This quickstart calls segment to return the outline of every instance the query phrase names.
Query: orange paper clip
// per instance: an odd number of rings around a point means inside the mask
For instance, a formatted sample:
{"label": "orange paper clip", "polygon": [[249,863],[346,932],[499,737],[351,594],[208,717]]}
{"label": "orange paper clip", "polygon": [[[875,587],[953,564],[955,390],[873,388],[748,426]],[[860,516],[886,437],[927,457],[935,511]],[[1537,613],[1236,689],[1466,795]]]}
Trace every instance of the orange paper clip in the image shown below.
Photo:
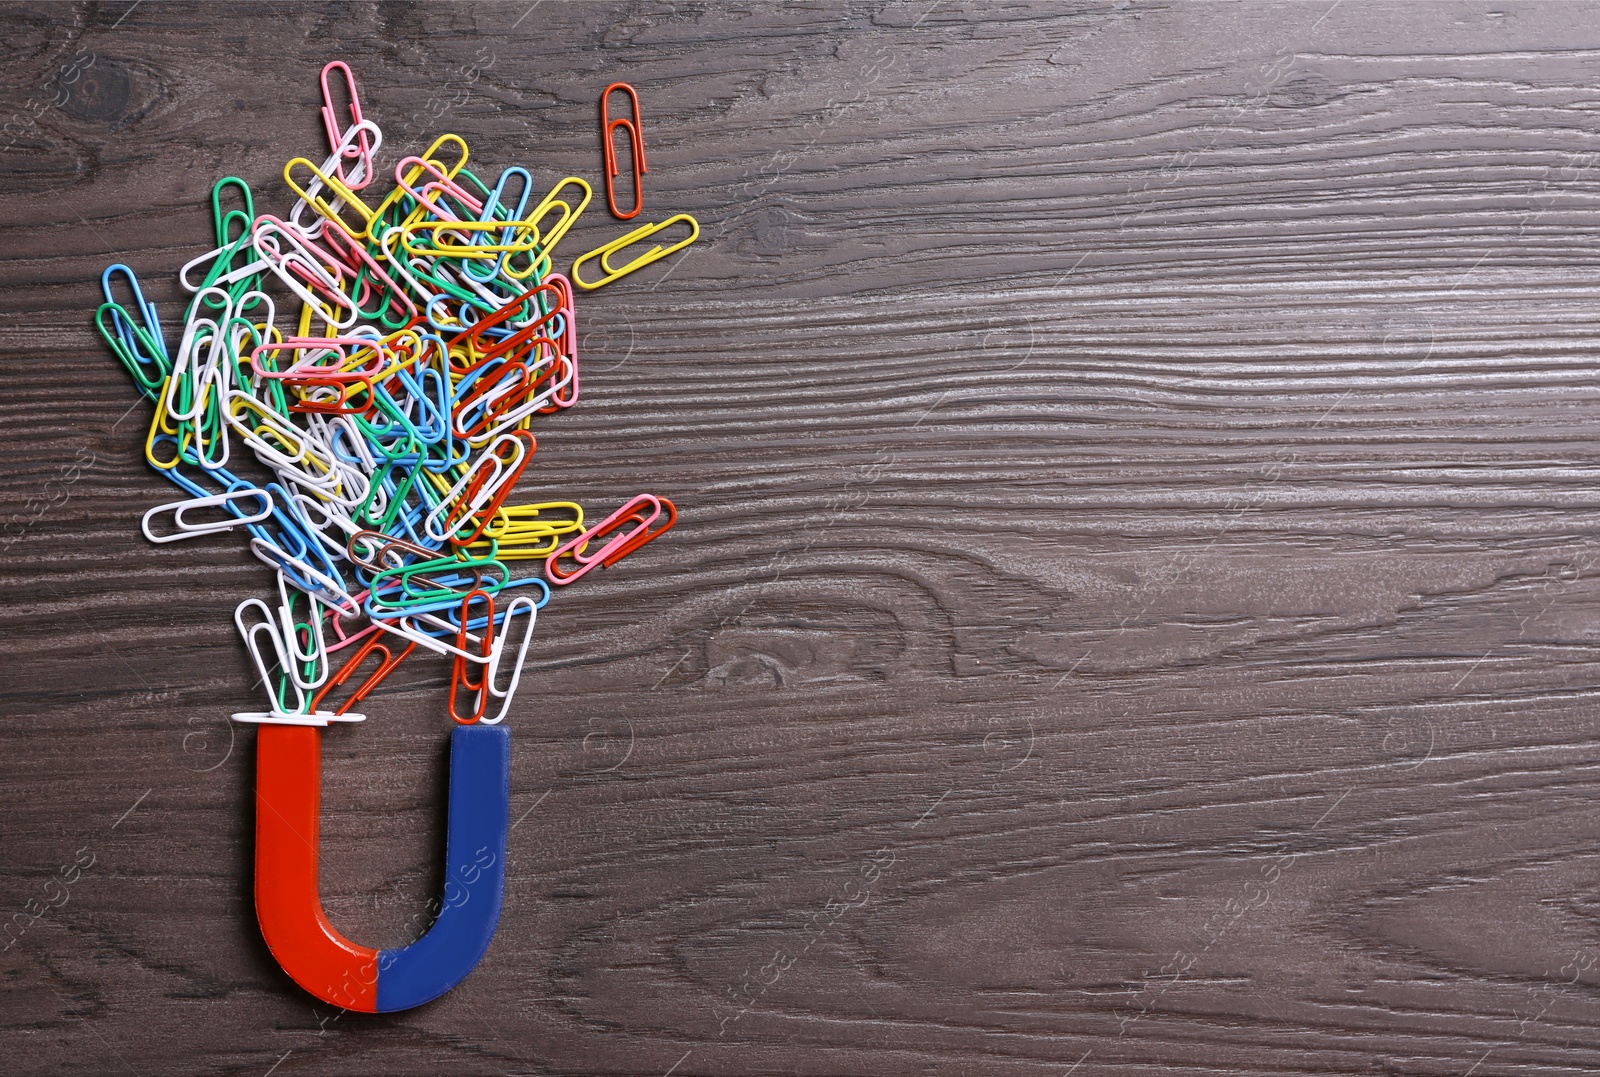
{"label": "orange paper clip", "polygon": [[[619,219],[628,220],[639,214],[643,206],[642,174],[648,171],[640,127],[641,119],[638,95],[631,85],[620,81],[607,86],[601,98],[601,116],[604,141],[605,185],[610,210]],[[619,173],[613,134],[619,127],[626,130],[629,137],[636,196],[633,209],[625,213],[618,209],[615,199],[614,180]],[[632,102],[633,119],[625,118],[610,119],[608,110],[610,94],[619,90],[626,93]]]}
{"label": "orange paper clip", "polygon": [[412,641],[396,656],[382,640],[382,635],[378,634],[370,637],[323,686],[312,701],[311,710],[318,711],[323,700],[333,688],[340,686],[353,675],[364,660],[374,652],[381,652],[382,658],[378,666],[359,686],[351,697],[333,712],[338,715],[342,715],[368,695],[403,660],[417,647],[416,641]]}

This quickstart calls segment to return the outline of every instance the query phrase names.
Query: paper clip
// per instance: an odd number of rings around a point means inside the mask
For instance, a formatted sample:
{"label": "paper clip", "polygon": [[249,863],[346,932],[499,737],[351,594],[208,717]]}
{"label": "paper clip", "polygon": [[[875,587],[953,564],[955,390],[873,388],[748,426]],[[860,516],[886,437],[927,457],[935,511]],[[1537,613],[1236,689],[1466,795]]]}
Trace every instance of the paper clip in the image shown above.
{"label": "paper clip", "polygon": [[[628,220],[638,215],[643,206],[642,174],[648,171],[641,131],[641,116],[637,92],[630,84],[617,82],[607,86],[601,97],[601,119],[604,144],[605,186],[610,211],[619,219]],[[627,131],[630,144],[636,198],[633,209],[625,213],[618,209],[614,189],[614,180],[619,174],[614,141],[614,133],[618,127]],[[629,118],[610,119],[608,111],[610,94],[620,90],[630,97],[633,116]]]}
{"label": "paper clip", "polygon": [[350,707],[361,701],[399,665],[417,646],[416,641],[409,641],[397,656],[383,641],[381,635],[373,634],[321,688],[312,701],[313,710],[317,710],[328,693],[348,680],[367,657],[374,653],[381,653],[382,658],[377,668],[362,682],[349,699],[333,713],[337,715],[344,715]]}
{"label": "paper clip", "polygon": [[[560,546],[546,558],[546,575],[552,584],[567,585],[597,567],[610,565],[671,528],[676,520],[676,508],[669,499],[642,493],[628,502],[600,523]],[[559,567],[561,557],[570,557],[581,566],[570,572]],[[650,527],[665,509],[667,521],[657,528]],[[603,544],[597,552],[587,552],[588,543],[602,540]],[[622,530],[630,524],[638,525],[632,530]]]}
{"label": "paper clip", "polygon": [[[423,522],[427,536],[437,541],[467,545],[477,540],[502,504],[536,448],[536,438],[524,431],[517,430],[495,437],[488,448],[450,490]],[[509,451],[510,458],[502,458],[502,451]],[[461,535],[463,528],[470,528],[469,534]]]}
{"label": "paper clip", "polygon": [[[320,687],[328,677],[328,659],[322,617],[316,596],[290,587],[287,576],[281,570],[278,574],[280,634],[289,663],[287,669],[295,685],[304,692],[310,692]],[[295,614],[296,596],[301,596],[308,605],[305,621],[297,620]],[[311,709],[315,710],[314,700]]]}
{"label": "paper clip", "polygon": [[[243,179],[235,176],[227,176],[217,181],[213,186],[211,197],[213,220],[219,247],[228,247],[239,242],[249,231],[255,215],[252,194],[248,185]],[[237,209],[224,212],[221,207],[221,193],[229,186],[239,191],[244,207],[243,211]],[[236,220],[240,223],[241,235],[230,240],[231,224]]]}
{"label": "paper clip", "polygon": [[[154,304],[145,299],[133,271],[125,265],[115,263],[102,273],[102,291],[106,301],[96,312],[96,324],[103,338],[136,381],[142,393],[152,397],[157,395],[171,368]],[[112,277],[118,273],[125,277],[132,292],[134,311],[130,312],[112,297]],[[110,313],[112,326],[107,328],[105,316]]]}
{"label": "paper clip", "polygon": [[[258,257],[254,257],[244,265],[233,268],[227,268],[242,250],[254,255],[249,238],[241,238],[196,257],[180,268],[178,276],[180,285],[187,291],[196,292],[212,287],[226,287],[268,270],[268,262]],[[189,279],[190,271],[202,265],[212,265],[205,281],[197,284]]]}
{"label": "paper clip", "polygon": [[[504,272],[516,281],[522,281],[536,273],[543,275],[548,274],[551,280],[562,279],[558,273],[549,275],[553,250],[580,216],[592,198],[592,189],[580,177],[568,176],[559,181],[546,197],[537,205],[527,218],[528,223],[539,231],[538,256],[529,258],[526,266],[514,266],[510,258]],[[566,198],[558,197],[570,184],[583,192],[575,207]],[[555,224],[547,228],[543,224],[546,216],[553,212],[559,213]]]}
{"label": "paper clip", "polygon": [[[476,723],[482,718],[490,696],[488,688],[491,674],[487,666],[493,660],[494,626],[494,598],[481,589],[475,589],[463,597],[460,608],[460,622],[456,634],[455,648],[459,652],[453,663],[449,699],[449,711],[455,722],[464,725]],[[468,624],[471,619],[471,608],[475,598],[486,606],[484,629],[479,639],[481,666],[474,674],[469,673],[470,667],[465,650],[468,640]],[[476,703],[469,716],[463,717],[457,710],[457,696],[461,688],[475,695]]]}
{"label": "paper clip", "polygon": [[231,715],[231,719],[242,723],[263,725],[286,726],[325,727],[332,723],[363,723],[366,719],[365,714],[342,712],[337,713],[321,711],[293,714],[277,711],[265,712],[236,712]]}
{"label": "paper clip", "polygon": [[[387,220],[386,215],[407,196],[407,187],[417,181],[423,171],[423,166],[417,165],[406,168],[407,157],[396,166],[397,187],[371,212],[376,220]],[[463,170],[469,155],[469,149],[461,137],[450,132],[438,137],[424,152],[418,160],[429,163],[437,163],[441,160],[435,156],[436,152],[446,145],[452,143],[459,148],[460,155],[455,164],[442,170],[445,176],[452,179]],[[379,238],[374,235],[365,238]]]}
{"label": "paper clip", "polygon": [[[238,527],[262,522],[272,514],[273,502],[269,492],[255,487],[247,487],[219,494],[167,503],[148,510],[142,517],[141,530],[150,542],[167,543],[228,531]],[[202,524],[188,524],[183,517],[186,511],[217,506],[235,514],[234,518]],[[151,529],[152,518],[168,510],[173,513],[174,533],[158,536]],[[263,507],[253,515],[242,515],[233,502],[244,498],[258,498]]]}
{"label": "paper clip", "polygon": [[[521,596],[513,599],[505,611],[500,631],[493,641],[490,660],[482,678],[488,695],[503,700],[500,709],[493,718],[485,716],[480,718],[481,724],[492,725],[500,723],[508,714],[512,700],[519,686],[523,666],[536,622],[538,605],[533,599]],[[513,620],[519,611],[526,610],[527,624],[521,635],[511,667],[510,681],[504,689],[497,687],[496,682],[512,631]]]}
{"label": "paper clip", "polygon": [[[296,157],[287,162],[283,170],[284,182],[308,205],[319,214],[344,229],[357,239],[367,239],[378,213],[362,201],[353,190],[335,175],[339,158],[337,150],[321,168],[306,158]],[[298,166],[311,173],[312,181],[304,189],[294,178],[294,170]],[[362,225],[358,228],[340,217],[340,207],[348,209],[360,219]],[[325,189],[332,192],[335,200],[331,203],[321,193]]]}
{"label": "paper clip", "polygon": [[[297,230],[277,218],[265,214],[257,218],[252,232],[252,243],[265,266],[285,284],[324,321],[334,328],[343,329],[354,325],[361,315],[358,306],[341,288],[343,274],[332,255],[323,251]],[[335,305],[348,311],[347,318],[338,314],[308,289],[307,284],[318,286]]]}
{"label": "paper clip", "polygon": [[[338,177],[351,191],[359,191],[369,184],[374,176],[373,159],[374,147],[370,145],[362,114],[354,77],[347,65],[341,61],[332,61],[323,68],[320,78],[323,100],[321,114],[330,147],[341,159],[333,166]],[[358,145],[351,147],[346,145],[347,134],[340,131],[328,79],[329,72],[335,69],[342,71],[349,99],[348,109],[354,129],[360,129]],[[356,169],[346,173],[343,158],[351,158],[357,161]]]}
{"label": "paper clip", "polygon": [[[305,697],[289,676],[289,657],[279,631],[277,619],[262,600],[252,598],[241,602],[235,611],[234,619],[262,683],[269,687],[269,693],[275,704],[273,710],[262,713],[250,712],[234,716],[238,721],[284,724],[325,724],[305,714]],[[247,610],[258,611],[262,619],[247,624],[245,616]],[[260,638],[265,635],[271,651],[264,654]],[[287,689],[293,689],[294,701],[291,707],[287,697]],[[284,671],[277,678],[273,674],[275,668]]]}
{"label": "paper clip", "polygon": [[[492,539],[498,543],[497,557],[502,560],[542,559],[555,550],[563,541],[562,536],[583,530],[583,516],[581,506],[573,502],[548,502],[513,506],[501,506],[473,549]],[[569,519],[554,513],[571,514]]]}
{"label": "paper clip", "polygon": [[[574,262],[570,279],[585,290],[593,290],[662,259],[692,243],[699,236],[699,226],[695,218],[687,214],[677,214],[657,224],[647,224],[581,256]],[[680,221],[687,222],[692,230],[688,237],[666,248],[658,245],[619,269],[610,265],[610,256],[658,233]],[[577,271],[584,262],[598,257],[606,276],[593,283],[584,281]]]}

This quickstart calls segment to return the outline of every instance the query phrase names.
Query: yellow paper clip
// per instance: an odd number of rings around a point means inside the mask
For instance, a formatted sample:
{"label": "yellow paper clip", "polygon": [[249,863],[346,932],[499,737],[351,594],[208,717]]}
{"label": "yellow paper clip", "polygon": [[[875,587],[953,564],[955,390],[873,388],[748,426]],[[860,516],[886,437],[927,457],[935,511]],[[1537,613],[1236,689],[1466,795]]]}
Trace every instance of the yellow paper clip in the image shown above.
{"label": "yellow paper clip", "polygon": [[[555,246],[573,225],[592,197],[592,188],[581,178],[570,176],[562,179],[529,215],[527,219],[530,224],[541,227],[546,215],[557,211],[561,214],[554,226],[542,231],[537,256],[531,256],[526,267],[516,267],[511,264],[515,259],[508,259],[505,274],[516,280],[524,280],[536,272],[542,277],[550,272],[551,255]],[[566,200],[558,197],[568,185],[576,185],[583,193],[575,208]]]}
{"label": "yellow paper clip", "polygon": [[[305,157],[297,157],[290,160],[284,167],[283,174],[286,184],[319,215],[330,221],[356,239],[367,239],[377,213],[369,207],[336,175],[325,172]],[[293,173],[298,165],[312,174],[313,181],[304,188],[294,180]],[[344,220],[340,215],[341,206],[360,219],[360,228]],[[331,204],[322,194],[324,189],[336,196]]]}
{"label": "yellow paper clip", "polygon": [[[689,214],[678,214],[658,224],[647,224],[579,257],[573,264],[571,280],[585,290],[593,290],[666,257],[692,243],[699,235],[698,222]],[[613,268],[608,261],[613,254],[662,231],[678,221],[688,222],[692,231],[687,238],[666,248],[656,246],[620,269]],[[607,275],[595,283],[584,282],[579,275],[578,269],[584,262],[597,257]]]}
{"label": "yellow paper clip", "polygon": [[[413,256],[442,255],[455,258],[469,258],[485,260],[497,259],[502,253],[523,253],[535,249],[539,244],[538,229],[529,221],[491,221],[483,222],[436,220],[401,225],[402,247]],[[479,233],[510,232],[516,236],[512,242],[459,244],[442,237],[452,232],[464,234]],[[423,231],[432,232],[432,246],[417,246],[412,241],[412,236]]]}
{"label": "yellow paper clip", "polygon": [[[482,539],[468,548],[476,556],[483,556],[485,551],[501,560],[511,560],[545,558],[558,547],[565,536],[583,530],[583,514],[581,506],[573,502],[549,502],[501,507],[483,532]],[[498,545],[492,550],[489,540],[494,540]]]}

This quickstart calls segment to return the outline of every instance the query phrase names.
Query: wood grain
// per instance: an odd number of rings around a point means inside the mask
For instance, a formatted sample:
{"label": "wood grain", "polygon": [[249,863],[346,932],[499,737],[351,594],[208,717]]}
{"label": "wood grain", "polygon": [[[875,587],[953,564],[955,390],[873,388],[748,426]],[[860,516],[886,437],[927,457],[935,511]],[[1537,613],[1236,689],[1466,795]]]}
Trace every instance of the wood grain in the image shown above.
{"label": "wood grain", "polygon": [[[891,4],[21,5],[0,6],[0,105],[18,116],[83,51],[95,64],[0,157],[3,510],[20,513],[75,457],[93,462],[6,553],[0,625],[0,914],[20,913],[75,856],[95,858],[69,896],[0,957],[0,1070],[11,1073],[747,1075],[1560,1074],[1594,1072],[1600,1047],[1599,634],[1600,396],[1592,357],[1600,210],[1600,36],[1590,7],[1566,4],[934,4]],[[253,736],[225,719],[253,702],[230,607],[268,586],[267,571],[231,540],[153,547],[137,535],[137,514],[171,493],[138,459],[147,413],[89,325],[104,265],[125,260],[175,318],[177,267],[207,247],[210,183],[235,173],[281,210],[281,162],[319,147],[317,70],[349,60],[391,160],[452,129],[484,166],[599,179],[597,93],[618,78],[640,88],[649,158],[645,218],[691,211],[705,228],[690,254],[580,299],[585,399],[545,424],[525,488],[602,507],[651,489],[683,508],[673,534],[549,605],[514,714],[512,871],[500,934],[477,972],[436,1004],[393,1016],[338,1015],[297,990],[264,950],[250,907]],[[446,729],[443,664],[413,661],[370,708],[371,722],[327,736],[323,867],[329,916],[370,946],[407,942],[439,881]],[[576,253],[621,230],[600,207],[566,241]]]}

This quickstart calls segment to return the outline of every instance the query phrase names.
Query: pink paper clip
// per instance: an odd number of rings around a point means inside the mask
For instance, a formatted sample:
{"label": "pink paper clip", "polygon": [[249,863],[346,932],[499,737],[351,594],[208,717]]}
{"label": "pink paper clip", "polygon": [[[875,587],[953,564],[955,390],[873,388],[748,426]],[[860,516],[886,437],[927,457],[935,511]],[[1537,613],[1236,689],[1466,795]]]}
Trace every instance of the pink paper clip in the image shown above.
{"label": "pink paper clip", "polygon": [[[669,499],[641,493],[601,522],[560,546],[546,560],[546,576],[553,584],[566,585],[598,566],[609,566],[671,528],[676,520],[676,508]],[[559,561],[565,556],[579,563],[575,570],[568,571],[560,566]],[[592,542],[603,543],[597,551],[589,552],[586,547]],[[651,529],[664,510],[667,522]],[[630,525],[635,525],[632,530],[624,530]]]}
{"label": "pink paper clip", "polygon": [[359,132],[357,144],[341,148],[347,133],[340,130],[328,81],[328,72],[336,68],[343,73],[349,97],[348,109],[353,126],[364,122],[354,78],[348,66],[343,61],[332,61],[323,68],[320,79],[323,98],[321,113],[331,150],[357,163],[357,167],[347,173],[343,158],[335,163],[336,176],[352,191],[360,191],[369,184],[374,176],[372,150],[365,131]]}

